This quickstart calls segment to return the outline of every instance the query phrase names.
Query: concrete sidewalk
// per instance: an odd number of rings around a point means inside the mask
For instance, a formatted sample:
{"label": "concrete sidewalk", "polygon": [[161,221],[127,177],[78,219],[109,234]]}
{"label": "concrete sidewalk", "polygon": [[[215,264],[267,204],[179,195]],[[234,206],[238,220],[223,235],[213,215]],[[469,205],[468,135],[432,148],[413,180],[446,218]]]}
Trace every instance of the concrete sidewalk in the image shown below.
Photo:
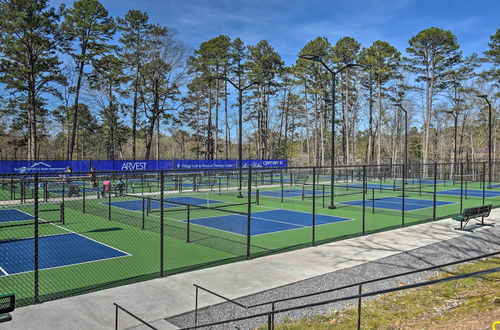
{"label": "concrete sidewalk", "polygon": [[[350,267],[453,238],[466,234],[466,232],[453,230],[457,223],[450,220],[441,220],[345,240],[294,251],[171,276],[83,295],[20,308],[13,313],[13,321],[2,325],[2,329],[108,329],[113,327],[115,314],[113,303],[116,302],[148,322],[154,321],[154,325],[162,330],[174,328],[163,319],[190,311],[194,308],[194,299],[195,291],[193,283],[206,287],[229,298],[237,298]],[[120,317],[120,329],[137,326],[138,322],[121,312]],[[200,298],[200,307],[222,302],[219,298],[201,293]],[[500,225],[500,209],[494,209],[488,221]],[[488,226],[474,230],[488,230]]]}

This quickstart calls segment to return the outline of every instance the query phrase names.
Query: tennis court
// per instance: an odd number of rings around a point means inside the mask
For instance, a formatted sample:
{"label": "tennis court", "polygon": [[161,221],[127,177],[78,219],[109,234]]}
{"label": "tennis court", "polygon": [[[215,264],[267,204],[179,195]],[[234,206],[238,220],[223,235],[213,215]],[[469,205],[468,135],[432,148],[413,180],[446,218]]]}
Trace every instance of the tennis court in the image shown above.
{"label": "tennis court", "polygon": [[[250,221],[251,221],[250,235],[254,236],[298,229],[312,227],[312,214],[308,213],[286,210],[272,210],[268,211],[261,211],[252,213]],[[247,234],[248,215],[232,214],[229,215],[194,219],[190,222],[198,225],[220,230],[246,236]],[[352,220],[347,218],[315,214],[315,225],[321,225]]]}
{"label": "tennis court", "polygon": [[[69,232],[65,234],[51,235],[39,237],[39,270],[75,265],[115,258],[129,256],[129,254],[76,233]],[[6,276],[34,271],[34,238],[26,238],[24,239],[15,239],[0,242],[0,276]]]}

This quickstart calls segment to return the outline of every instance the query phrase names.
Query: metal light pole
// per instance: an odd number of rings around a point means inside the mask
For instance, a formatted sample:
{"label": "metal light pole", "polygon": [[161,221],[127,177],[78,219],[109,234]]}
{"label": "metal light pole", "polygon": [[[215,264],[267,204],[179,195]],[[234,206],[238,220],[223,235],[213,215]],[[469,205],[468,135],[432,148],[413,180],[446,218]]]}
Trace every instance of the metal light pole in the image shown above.
{"label": "metal light pole", "polygon": [[488,120],[488,158],[489,168],[488,172],[489,180],[489,187],[491,187],[492,183],[492,130],[492,108],[491,104],[488,99],[488,95],[475,95],[479,98],[481,98],[485,100],[487,104],[489,109]]}
{"label": "metal light pole", "polygon": [[344,66],[337,70],[332,70],[323,60],[321,56],[315,55],[309,55],[305,54],[303,55],[299,55],[299,58],[314,61],[322,64],[325,68],[331,75],[332,110],[331,109],[332,115],[332,123],[331,121],[332,130],[331,139],[332,137],[331,150],[331,175],[330,204],[329,209],[335,209],[334,200],[334,178],[335,144],[335,106],[336,102],[335,98],[336,80],[336,75],[344,70],[348,68],[355,67],[361,67],[366,68],[366,66],[359,64],[348,64]]}
{"label": "metal light pole", "polygon": [[455,109],[449,110],[443,110],[442,112],[452,115],[454,119],[454,153],[453,172],[453,176],[455,173],[455,169],[457,162],[457,158],[458,154],[457,149],[457,133],[458,121],[459,111],[463,109],[455,108]]}
{"label": "metal light pole", "polygon": [[238,144],[239,180],[239,189],[238,198],[243,198],[242,191],[242,157],[243,159],[242,150],[242,139],[243,105],[243,91],[255,85],[261,83],[258,81],[254,81],[247,85],[243,87],[241,85],[241,79],[238,80],[238,84],[236,84],[227,77],[225,76],[214,77],[214,79],[222,80],[228,82],[235,88],[238,90],[239,117],[239,125]]}

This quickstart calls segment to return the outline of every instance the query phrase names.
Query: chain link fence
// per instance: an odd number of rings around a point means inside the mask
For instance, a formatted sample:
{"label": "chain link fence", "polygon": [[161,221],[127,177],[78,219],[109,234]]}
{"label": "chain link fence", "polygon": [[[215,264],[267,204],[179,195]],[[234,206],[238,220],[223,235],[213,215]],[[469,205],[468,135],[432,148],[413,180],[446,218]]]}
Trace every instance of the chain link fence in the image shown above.
{"label": "chain link fence", "polygon": [[269,169],[216,170],[196,171],[117,172],[43,174],[4,174],[0,178],[0,292],[15,291],[19,306],[41,302],[202,268],[401,227],[452,217],[467,208],[485,205],[500,206],[500,168],[496,162],[489,168],[488,163],[374,165]]}

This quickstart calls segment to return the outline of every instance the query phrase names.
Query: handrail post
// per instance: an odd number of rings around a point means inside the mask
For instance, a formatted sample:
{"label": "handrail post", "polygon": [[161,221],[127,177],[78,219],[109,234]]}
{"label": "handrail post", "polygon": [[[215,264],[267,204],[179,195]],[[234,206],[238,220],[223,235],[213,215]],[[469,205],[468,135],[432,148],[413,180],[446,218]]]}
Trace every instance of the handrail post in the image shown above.
{"label": "handrail post", "polygon": [[[360,296],[358,299],[358,312],[357,329],[360,330],[361,328],[361,322],[362,304],[362,299]],[[361,295],[362,293],[362,284],[359,284],[358,290],[358,294]]]}
{"label": "handrail post", "polygon": [[198,303],[199,287],[195,285],[196,290],[195,295],[195,315],[194,326],[195,330],[197,328],[198,316]]}
{"label": "handrail post", "polygon": [[115,303],[115,330],[118,330],[118,307]]}

